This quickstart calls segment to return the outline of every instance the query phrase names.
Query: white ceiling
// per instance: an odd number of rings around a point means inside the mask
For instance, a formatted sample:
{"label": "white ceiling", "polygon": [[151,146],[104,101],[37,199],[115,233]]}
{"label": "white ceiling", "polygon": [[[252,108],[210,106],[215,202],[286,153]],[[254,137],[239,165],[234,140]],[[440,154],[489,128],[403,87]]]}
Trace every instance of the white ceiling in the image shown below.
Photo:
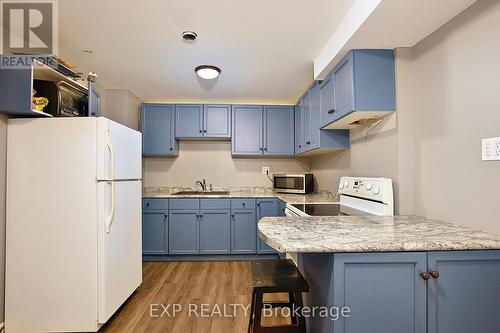
{"label": "white ceiling", "polygon": [[[315,79],[323,79],[330,71],[345,55],[350,49],[365,48],[376,48],[391,49],[399,47],[412,47],[454,17],[478,0],[385,0],[356,0],[356,4],[353,9],[358,5],[368,7],[367,2],[375,2],[377,6],[361,25],[350,37],[346,43],[335,36],[342,31],[348,20],[352,21],[358,13],[347,13],[345,20],[339,26],[337,31],[328,42],[315,60]],[[339,41],[344,43],[339,46]]]}
{"label": "white ceiling", "polygon": [[[104,88],[126,88],[145,101],[276,103],[295,103],[313,79],[313,61],[340,23],[355,0],[258,0],[245,1],[231,0],[145,0],[141,1],[123,0],[59,0],[59,54],[66,60],[77,65],[83,71],[96,71],[99,75],[98,81]],[[213,64],[223,69],[218,81],[203,81],[195,76],[194,69],[199,64]],[[183,41],[180,34],[185,30],[192,30],[198,33],[198,39],[192,45]],[[83,50],[93,50],[92,54],[84,53]]]}

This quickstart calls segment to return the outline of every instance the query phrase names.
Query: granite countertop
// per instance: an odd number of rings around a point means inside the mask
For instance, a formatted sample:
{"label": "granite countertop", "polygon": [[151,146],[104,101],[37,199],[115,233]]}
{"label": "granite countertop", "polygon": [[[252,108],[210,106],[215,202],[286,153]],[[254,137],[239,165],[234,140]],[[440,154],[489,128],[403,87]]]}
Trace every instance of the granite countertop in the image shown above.
{"label": "granite countertop", "polygon": [[277,250],[284,253],[357,252],[427,251],[458,250],[500,249],[500,236],[494,235],[453,224],[416,216],[333,216],[329,217],[267,217],[260,220],[258,226],[260,236],[268,244]]}
{"label": "granite countertop", "polygon": [[258,198],[264,198],[275,197],[287,203],[302,203],[306,202],[310,203],[315,202],[335,202],[337,201],[334,195],[329,192],[324,191],[320,193],[309,194],[305,195],[297,194],[286,194],[274,192],[270,190],[251,189],[243,190],[230,190],[228,195],[215,194],[215,195],[208,194],[200,195],[185,195],[171,194],[180,190],[167,189],[163,190],[147,190],[143,192],[143,198],[243,198],[247,197]]}

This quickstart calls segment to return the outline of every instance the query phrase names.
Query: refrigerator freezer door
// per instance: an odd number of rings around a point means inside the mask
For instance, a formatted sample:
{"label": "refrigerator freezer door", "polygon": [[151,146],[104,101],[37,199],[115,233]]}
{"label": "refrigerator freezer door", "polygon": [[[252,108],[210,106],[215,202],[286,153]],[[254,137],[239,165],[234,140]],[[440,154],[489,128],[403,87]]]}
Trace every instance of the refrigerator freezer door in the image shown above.
{"label": "refrigerator freezer door", "polygon": [[97,118],[98,131],[97,144],[97,180],[136,180],[142,178],[142,154],[141,150],[142,144],[142,138],[141,133],[103,117]]}
{"label": "refrigerator freezer door", "polygon": [[[98,323],[105,323],[142,282],[142,264],[141,249],[142,245],[141,228],[141,192],[142,186],[140,181],[120,181],[118,182],[99,182],[98,187],[99,208],[98,237]],[[112,207],[112,189],[114,185],[114,214],[110,214]],[[108,219],[112,215],[112,223],[108,225]]]}

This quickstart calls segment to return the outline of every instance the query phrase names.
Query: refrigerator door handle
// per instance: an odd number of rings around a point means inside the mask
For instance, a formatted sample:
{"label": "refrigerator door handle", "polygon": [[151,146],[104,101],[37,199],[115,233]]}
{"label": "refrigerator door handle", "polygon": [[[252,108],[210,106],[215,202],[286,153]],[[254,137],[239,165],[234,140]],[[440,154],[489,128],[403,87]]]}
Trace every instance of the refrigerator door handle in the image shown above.
{"label": "refrigerator door handle", "polygon": [[110,133],[109,122],[107,122],[106,135],[106,144],[108,149],[110,153],[110,181],[107,182],[111,185],[111,207],[110,211],[107,216],[106,221],[106,232],[109,233],[114,218],[115,212],[115,195],[114,172],[114,150],[112,142]]}

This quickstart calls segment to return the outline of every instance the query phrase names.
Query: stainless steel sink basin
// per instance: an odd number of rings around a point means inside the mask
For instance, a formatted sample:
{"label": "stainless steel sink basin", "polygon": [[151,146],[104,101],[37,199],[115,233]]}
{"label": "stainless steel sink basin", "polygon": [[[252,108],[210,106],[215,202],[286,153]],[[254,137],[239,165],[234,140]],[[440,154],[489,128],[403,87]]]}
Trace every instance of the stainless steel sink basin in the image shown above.
{"label": "stainless steel sink basin", "polygon": [[174,193],[172,194],[174,195],[229,195],[229,191],[179,191]]}

